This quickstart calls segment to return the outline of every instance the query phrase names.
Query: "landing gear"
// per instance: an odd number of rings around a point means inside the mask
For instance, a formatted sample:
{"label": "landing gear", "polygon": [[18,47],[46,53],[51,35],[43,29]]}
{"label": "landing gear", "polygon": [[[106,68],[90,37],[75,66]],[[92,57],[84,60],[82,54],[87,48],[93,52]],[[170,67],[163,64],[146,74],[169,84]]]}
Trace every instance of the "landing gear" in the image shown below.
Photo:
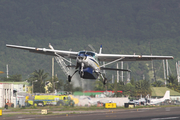
{"label": "landing gear", "polygon": [[76,70],[73,74],[72,76],[68,75],[68,82],[71,82],[71,80],[73,76],[77,71],[78,73],[78,70]]}
{"label": "landing gear", "polygon": [[81,71],[80,74],[81,79],[84,75],[84,72]]}
{"label": "landing gear", "polygon": [[103,84],[106,85],[107,83],[107,78],[104,78],[103,80]]}
{"label": "landing gear", "polygon": [[69,74],[68,76],[68,82],[71,82],[71,78],[72,78]]}
{"label": "landing gear", "polygon": [[103,79],[103,84],[106,85],[107,83],[107,78],[103,77],[102,73],[100,73],[100,74]]}

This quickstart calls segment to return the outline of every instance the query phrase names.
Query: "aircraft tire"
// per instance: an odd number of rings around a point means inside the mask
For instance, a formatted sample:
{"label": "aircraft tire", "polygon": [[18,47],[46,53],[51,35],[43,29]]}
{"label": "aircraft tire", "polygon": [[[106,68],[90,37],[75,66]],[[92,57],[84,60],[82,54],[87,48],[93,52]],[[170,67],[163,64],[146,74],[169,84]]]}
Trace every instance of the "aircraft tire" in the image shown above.
{"label": "aircraft tire", "polygon": [[61,101],[58,101],[56,105],[59,106],[64,106],[64,101],[60,100]]}
{"label": "aircraft tire", "polygon": [[71,82],[71,77],[72,76],[68,75],[68,82]]}
{"label": "aircraft tire", "polygon": [[80,77],[83,78],[84,74],[83,72],[80,72]]}
{"label": "aircraft tire", "polygon": [[107,79],[105,78],[103,82],[104,85],[108,84],[107,83]]}

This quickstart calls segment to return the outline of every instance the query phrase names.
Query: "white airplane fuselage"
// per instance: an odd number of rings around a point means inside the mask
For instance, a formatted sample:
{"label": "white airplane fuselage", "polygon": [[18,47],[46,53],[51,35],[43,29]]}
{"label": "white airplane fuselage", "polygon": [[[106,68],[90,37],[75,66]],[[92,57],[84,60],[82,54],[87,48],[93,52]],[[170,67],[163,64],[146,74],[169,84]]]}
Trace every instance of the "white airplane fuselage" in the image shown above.
{"label": "white airplane fuselage", "polygon": [[79,68],[79,73],[81,78],[88,79],[97,79],[98,75],[99,77],[100,69],[99,64],[97,60],[95,59],[96,57],[94,52],[84,51],[80,51],[78,55],[76,60],[77,62],[77,64]]}
{"label": "white airplane fuselage", "polygon": [[150,99],[150,103],[148,104],[153,105],[158,104],[165,101],[165,100],[169,100],[170,98],[170,92],[171,91],[167,90],[163,98],[157,99]]}

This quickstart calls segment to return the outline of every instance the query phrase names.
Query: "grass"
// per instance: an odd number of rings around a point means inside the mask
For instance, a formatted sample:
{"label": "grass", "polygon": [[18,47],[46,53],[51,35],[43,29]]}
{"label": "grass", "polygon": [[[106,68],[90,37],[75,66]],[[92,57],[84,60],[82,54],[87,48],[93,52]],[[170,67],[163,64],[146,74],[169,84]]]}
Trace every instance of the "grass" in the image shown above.
{"label": "grass", "polygon": [[163,97],[167,89],[168,90],[170,91],[170,95],[173,96],[179,96],[180,94],[180,93],[177,92],[170,89],[166,87],[153,87],[151,88],[152,92],[152,95],[150,96],[154,96]]}

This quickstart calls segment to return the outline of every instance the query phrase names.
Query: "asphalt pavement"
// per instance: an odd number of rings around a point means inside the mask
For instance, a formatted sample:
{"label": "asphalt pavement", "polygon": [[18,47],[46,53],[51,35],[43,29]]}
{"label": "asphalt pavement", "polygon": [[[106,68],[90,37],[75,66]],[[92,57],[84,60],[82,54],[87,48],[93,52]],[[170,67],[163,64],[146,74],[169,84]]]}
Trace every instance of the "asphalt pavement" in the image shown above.
{"label": "asphalt pavement", "polygon": [[12,113],[5,114],[8,112],[2,112],[4,113],[0,118],[0,120],[53,120],[51,119],[56,120],[79,120],[179,120],[180,118],[180,107],[161,107],[157,108],[150,108],[132,109],[107,109],[103,110],[85,111],[55,111],[51,113],[53,114],[43,115],[27,115],[19,113],[14,112],[14,115],[12,115]]}

